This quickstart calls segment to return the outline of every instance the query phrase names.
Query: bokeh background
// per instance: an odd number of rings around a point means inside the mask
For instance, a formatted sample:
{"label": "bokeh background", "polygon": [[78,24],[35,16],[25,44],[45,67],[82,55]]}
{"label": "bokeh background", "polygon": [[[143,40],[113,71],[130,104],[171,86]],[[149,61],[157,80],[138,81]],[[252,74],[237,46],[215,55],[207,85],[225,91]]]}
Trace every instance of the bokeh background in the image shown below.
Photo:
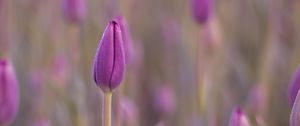
{"label": "bokeh background", "polygon": [[95,84],[91,75],[93,60],[98,43],[108,22],[118,15],[123,15],[127,21],[133,42],[133,51],[131,60],[127,66],[125,78],[120,87],[116,89],[113,98],[113,126],[227,126],[230,118],[230,113],[234,107],[239,106],[246,112],[253,126],[288,126],[291,107],[288,103],[287,92],[289,82],[300,61],[300,1],[296,0],[215,0],[212,5],[212,10],[210,18],[206,24],[200,24],[195,21],[191,13],[191,6],[189,0],[85,0],[86,14],[80,23],[69,22],[63,13],[63,0],[0,0],[0,57],[9,59],[13,62],[20,86],[20,107],[16,119],[11,126],[101,126],[101,112],[102,92]]}

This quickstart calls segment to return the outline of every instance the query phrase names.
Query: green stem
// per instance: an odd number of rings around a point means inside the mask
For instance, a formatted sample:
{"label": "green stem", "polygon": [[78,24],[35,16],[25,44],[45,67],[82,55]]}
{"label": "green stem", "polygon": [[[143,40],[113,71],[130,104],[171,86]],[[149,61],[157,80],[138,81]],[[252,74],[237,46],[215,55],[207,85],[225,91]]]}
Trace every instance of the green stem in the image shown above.
{"label": "green stem", "polygon": [[102,111],[103,111],[102,115],[103,113],[102,118],[102,126],[111,126],[111,108],[112,96],[112,92],[104,92],[104,96],[103,103],[102,108],[103,106]]}

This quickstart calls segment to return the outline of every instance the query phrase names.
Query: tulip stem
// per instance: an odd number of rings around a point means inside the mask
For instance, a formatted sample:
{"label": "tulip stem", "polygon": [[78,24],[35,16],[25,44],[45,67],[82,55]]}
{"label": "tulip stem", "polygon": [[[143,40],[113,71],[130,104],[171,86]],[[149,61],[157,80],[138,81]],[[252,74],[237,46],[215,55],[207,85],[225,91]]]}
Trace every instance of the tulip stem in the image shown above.
{"label": "tulip stem", "polygon": [[112,96],[112,92],[104,92],[104,99],[102,107],[103,107],[102,114],[103,114],[102,117],[102,126],[111,126],[111,108]]}

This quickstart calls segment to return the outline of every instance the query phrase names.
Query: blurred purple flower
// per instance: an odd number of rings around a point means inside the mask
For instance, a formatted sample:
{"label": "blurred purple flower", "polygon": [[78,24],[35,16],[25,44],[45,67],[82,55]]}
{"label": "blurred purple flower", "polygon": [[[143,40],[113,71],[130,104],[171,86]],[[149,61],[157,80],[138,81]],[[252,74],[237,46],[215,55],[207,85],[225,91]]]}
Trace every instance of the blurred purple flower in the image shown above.
{"label": "blurred purple flower", "polygon": [[241,108],[238,107],[236,108],[232,111],[231,117],[229,121],[229,126],[250,126],[250,123],[246,115],[241,109]]}
{"label": "blurred purple flower", "polygon": [[162,121],[158,122],[155,126],[167,126],[166,122]]}
{"label": "blurred purple flower", "polygon": [[299,114],[300,110],[300,95],[298,91],[296,98],[295,102],[294,102],[290,116],[290,126],[299,126],[300,124],[300,112]]}
{"label": "blurred purple flower", "polygon": [[61,5],[63,5],[62,9],[63,7],[63,13],[66,19],[69,21],[73,23],[80,23],[84,20],[85,16],[86,10],[85,0],[63,0],[63,4]]}
{"label": "blurred purple flower", "polygon": [[122,98],[121,100],[120,107],[121,105],[122,114],[122,118],[125,123],[129,124],[133,124],[138,121],[138,110],[136,104],[131,100],[127,98]]}
{"label": "blurred purple flower", "polygon": [[52,63],[52,73],[54,78],[52,79],[57,83],[62,84],[61,86],[65,86],[64,84],[66,84],[67,78],[67,72],[69,68],[68,62],[66,60],[67,58],[63,55],[57,55],[54,59]]}
{"label": "blurred purple flower", "polygon": [[191,12],[196,22],[200,24],[203,24],[207,22],[211,14],[211,12],[212,0],[190,0]]}
{"label": "blurred purple flower", "polygon": [[51,126],[48,120],[44,118],[41,117],[39,118],[34,121],[33,121],[31,125],[34,126]]}
{"label": "blurred purple flower", "polygon": [[266,97],[266,93],[264,88],[262,84],[259,84],[257,85],[251,90],[248,101],[251,108],[255,113],[259,113],[263,112],[266,107],[266,100],[267,102]]}
{"label": "blurred purple flower", "polygon": [[14,119],[17,113],[19,104],[19,91],[17,79],[13,68],[11,64],[7,61],[2,59],[0,59],[0,125],[9,125]]}
{"label": "blurred purple flower", "polygon": [[296,71],[291,79],[290,84],[289,82],[288,97],[288,101],[291,107],[292,107],[296,98],[298,91],[300,88],[300,67],[299,65]]}
{"label": "blurred purple flower", "polygon": [[121,29],[123,41],[124,43],[124,47],[126,62],[126,64],[130,64],[128,63],[132,62],[134,54],[133,55],[134,51],[132,37],[130,34],[130,33],[127,21],[126,20],[123,16],[118,16],[116,19],[116,20],[119,24]]}
{"label": "blurred purple flower", "polygon": [[97,49],[95,59],[94,58],[93,73],[94,79],[96,83],[104,92],[108,92],[113,90],[114,89],[118,86],[119,86],[123,78],[125,69],[125,58],[123,46],[123,41],[120,26],[116,21],[110,21],[104,32]]}
{"label": "blurred purple flower", "polygon": [[175,100],[173,92],[171,87],[165,85],[165,86],[160,87],[155,94],[155,99],[154,104],[156,109],[161,113],[165,115],[171,115],[173,112],[175,108]]}

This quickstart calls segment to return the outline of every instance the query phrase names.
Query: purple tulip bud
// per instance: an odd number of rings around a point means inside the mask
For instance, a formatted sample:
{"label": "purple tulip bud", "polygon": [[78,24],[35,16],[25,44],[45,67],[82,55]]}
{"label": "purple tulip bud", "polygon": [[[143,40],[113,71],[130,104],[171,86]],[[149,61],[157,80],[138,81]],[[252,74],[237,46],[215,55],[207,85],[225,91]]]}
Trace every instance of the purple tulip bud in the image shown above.
{"label": "purple tulip bud", "polygon": [[296,98],[298,91],[300,88],[300,67],[299,65],[291,80],[289,84],[288,99],[290,106],[292,107]]}
{"label": "purple tulip bud", "polygon": [[175,100],[172,89],[170,88],[172,87],[166,86],[162,86],[164,87],[160,87],[155,94],[155,100],[154,104],[157,110],[161,113],[165,115],[171,115],[173,112],[175,108]]}
{"label": "purple tulip bud", "polygon": [[292,109],[290,116],[290,126],[299,126],[300,124],[300,112],[299,114],[300,108],[300,93],[298,92],[293,106]]}
{"label": "purple tulip bud", "polygon": [[198,22],[200,24],[206,23],[209,18],[211,12],[211,8],[212,0],[190,0],[191,11],[193,16],[197,23]]}
{"label": "purple tulip bud", "polygon": [[13,68],[9,62],[5,60],[0,60],[0,125],[9,125],[14,119],[17,113],[19,102],[19,92],[18,83],[16,79],[16,76],[14,72]]}
{"label": "purple tulip bud", "polygon": [[105,92],[109,92],[116,88],[118,86],[119,86],[123,78],[124,73],[125,69],[125,58],[123,46],[123,42],[121,30],[120,25],[115,21],[110,21],[104,32],[97,49],[95,59],[94,58],[93,73],[94,79],[97,85]]}
{"label": "purple tulip bud", "polygon": [[132,37],[131,37],[128,25],[126,19],[122,16],[118,16],[116,19],[120,26],[122,34],[122,36],[124,44],[125,56],[126,60],[126,64],[129,64],[133,59],[132,60],[134,51],[132,40]]}
{"label": "purple tulip bud", "polygon": [[85,4],[85,0],[64,0],[63,3],[63,13],[66,19],[71,22],[74,23],[80,23],[84,20],[86,11]]}
{"label": "purple tulip bud", "polygon": [[229,126],[250,126],[249,120],[248,119],[246,115],[241,109],[241,108],[238,107],[234,109],[231,115],[230,121],[229,122]]}

